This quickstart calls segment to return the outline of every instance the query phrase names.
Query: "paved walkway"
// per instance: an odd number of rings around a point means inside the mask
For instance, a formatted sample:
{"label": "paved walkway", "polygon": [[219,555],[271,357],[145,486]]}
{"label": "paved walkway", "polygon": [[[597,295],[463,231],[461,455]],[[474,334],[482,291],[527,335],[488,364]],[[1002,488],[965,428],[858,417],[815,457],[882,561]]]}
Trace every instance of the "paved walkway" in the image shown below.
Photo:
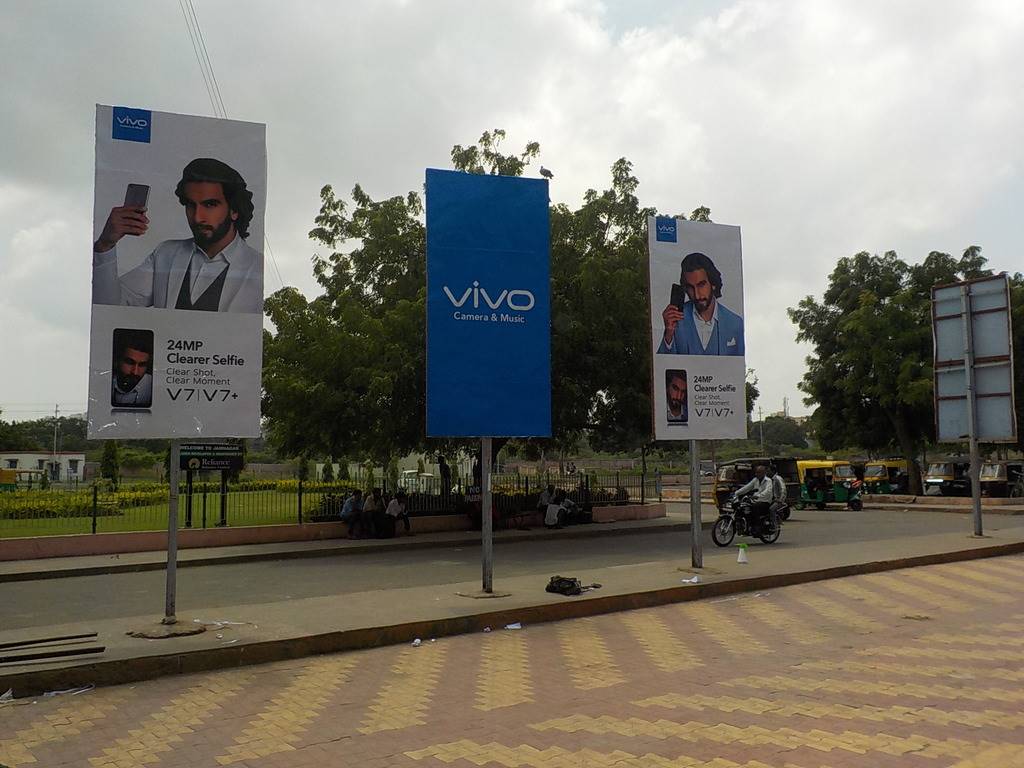
{"label": "paved walkway", "polygon": [[76,696],[34,699],[0,707],[0,765],[54,768],[286,768],[430,768],[482,766],[513,768],[876,768],[903,767],[1008,768],[1024,765],[1024,640],[1024,555],[851,577],[730,597],[462,636],[388,647],[99,689]]}

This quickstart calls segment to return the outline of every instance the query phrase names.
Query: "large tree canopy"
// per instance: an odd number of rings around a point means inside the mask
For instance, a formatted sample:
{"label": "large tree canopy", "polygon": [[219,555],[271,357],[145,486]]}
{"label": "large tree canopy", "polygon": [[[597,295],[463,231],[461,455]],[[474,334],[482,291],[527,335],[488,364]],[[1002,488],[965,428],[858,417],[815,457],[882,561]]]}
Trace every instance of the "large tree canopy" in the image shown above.
{"label": "large tree canopy", "polygon": [[[425,235],[422,198],[417,192],[377,201],[356,184],[350,204],[338,198],[330,185],[321,190],[321,209],[309,236],[329,253],[313,257],[314,274],[324,293],[309,301],[293,288],[281,289],[267,300],[266,309],[276,331],[265,333],[264,410],[273,441],[287,454],[311,451],[338,456],[367,457],[379,460],[425,448]],[[560,203],[551,207],[551,256],[553,427],[555,447],[569,448],[586,431],[593,445],[605,451],[637,448],[650,440],[650,363],[646,289],[646,217],[655,210],[641,206],[636,194],[639,182],[626,158],[612,164],[610,184],[604,191],[588,190],[578,210]],[[485,132],[476,145],[452,148],[452,167],[465,172],[520,175],[539,154],[539,144],[530,141],[519,154],[502,154],[500,145],[506,134],[501,129]],[[702,206],[692,213],[695,219],[708,220],[710,211]]]}
{"label": "large tree canopy", "polygon": [[[798,340],[809,342],[815,350],[807,359],[808,369],[800,386],[807,395],[806,403],[817,405],[813,420],[815,434],[826,450],[852,446],[878,452],[896,449],[910,461],[934,436],[930,294],[934,285],[991,274],[977,246],[970,246],[959,259],[934,251],[921,264],[909,265],[892,252],[879,256],[864,252],[840,260],[830,276],[828,286],[820,302],[809,296],[788,312],[798,329]],[[1014,277],[1015,292],[1021,294],[1021,275]],[[1019,356],[1020,328],[1016,333]],[[912,482],[920,486],[916,472]],[[1018,374],[1018,402],[1021,398]]]}

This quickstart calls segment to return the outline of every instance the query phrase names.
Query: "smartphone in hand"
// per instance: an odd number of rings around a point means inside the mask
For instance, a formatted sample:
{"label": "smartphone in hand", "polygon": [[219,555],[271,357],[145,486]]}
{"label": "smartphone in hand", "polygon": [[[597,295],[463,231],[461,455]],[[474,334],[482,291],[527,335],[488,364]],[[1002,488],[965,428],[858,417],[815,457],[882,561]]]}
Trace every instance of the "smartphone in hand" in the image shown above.
{"label": "smartphone in hand", "polygon": [[148,204],[148,197],[151,186],[143,184],[129,183],[126,190],[124,205],[126,207],[145,209]]}
{"label": "smartphone in hand", "polygon": [[687,299],[685,289],[679,284],[672,283],[670,303],[675,306],[681,311],[683,310],[683,306]]}

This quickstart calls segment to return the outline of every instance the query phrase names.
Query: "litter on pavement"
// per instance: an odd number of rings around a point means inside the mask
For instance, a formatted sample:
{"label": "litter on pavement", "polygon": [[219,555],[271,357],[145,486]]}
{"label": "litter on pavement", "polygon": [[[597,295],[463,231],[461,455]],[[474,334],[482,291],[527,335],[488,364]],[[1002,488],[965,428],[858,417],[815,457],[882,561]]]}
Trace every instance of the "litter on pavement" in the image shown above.
{"label": "litter on pavement", "polygon": [[60,690],[44,692],[43,697],[54,697],[64,695],[78,695],[93,690],[95,687],[94,683],[89,685]]}

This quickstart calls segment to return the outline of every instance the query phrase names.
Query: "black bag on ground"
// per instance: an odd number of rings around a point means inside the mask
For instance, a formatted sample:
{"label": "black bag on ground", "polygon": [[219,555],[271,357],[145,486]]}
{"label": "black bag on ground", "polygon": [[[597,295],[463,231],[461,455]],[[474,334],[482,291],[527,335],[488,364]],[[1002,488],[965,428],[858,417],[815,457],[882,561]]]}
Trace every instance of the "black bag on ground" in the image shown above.
{"label": "black bag on ground", "polygon": [[583,590],[582,585],[579,579],[556,575],[551,578],[545,590],[550,593],[556,593],[569,596],[580,595]]}

